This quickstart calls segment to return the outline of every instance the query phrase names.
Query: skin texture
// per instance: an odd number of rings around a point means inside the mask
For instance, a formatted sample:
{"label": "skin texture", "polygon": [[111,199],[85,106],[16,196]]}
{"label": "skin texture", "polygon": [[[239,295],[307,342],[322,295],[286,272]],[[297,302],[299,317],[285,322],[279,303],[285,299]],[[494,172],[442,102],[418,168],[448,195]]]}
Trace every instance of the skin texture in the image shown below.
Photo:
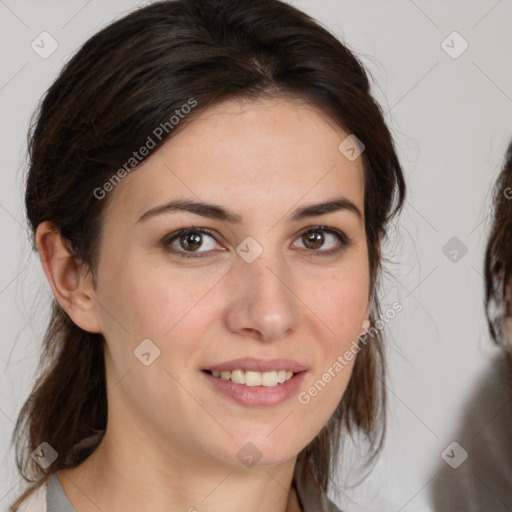
{"label": "skin texture", "polygon": [[[337,148],[347,134],[309,105],[283,98],[253,100],[238,100],[211,107],[167,142],[111,191],[103,222],[95,289],[89,276],[69,256],[57,231],[45,222],[38,227],[36,238],[43,267],[56,298],[77,325],[90,332],[101,332],[106,340],[105,348],[109,409],[106,436],[93,454],[77,468],[57,472],[64,489],[77,511],[162,511],[166,510],[229,511],[297,510],[296,500],[287,500],[297,454],[319,433],[340,401],[349,380],[354,360],[305,406],[294,397],[271,407],[244,407],[212,388],[200,369],[239,357],[291,358],[309,366],[300,390],[306,390],[349,348],[367,318],[369,302],[369,271],[364,219],[348,209],[291,222],[287,218],[296,207],[344,197],[364,213],[364,183],[361,157],[351,162]],[[171,212],[136,222],[148,209],[179,198],[218,204],[244,216],[239,225],[184,212]],[[191,226],[213,229],[213,235],[202,235],[201,257],[186,259],[162,247],[162,238]],[[323,230],[324,243],[310,249],[302,235],[305,229],[320,225],[342,231],[352,242],[335,255],[320,255],[342,243],[335,235]],[[263,248],[263,253],[250,265],[237,254],[236,247],[249,235]],[[146,367],[133,354],[143,339],[150,339],[160,350],[160,356]],[[262,453],[257,465],[249,468],[242,465],[236,453],[249,441]],[[186,254],[186,249],[176,240],[169,247]]]}

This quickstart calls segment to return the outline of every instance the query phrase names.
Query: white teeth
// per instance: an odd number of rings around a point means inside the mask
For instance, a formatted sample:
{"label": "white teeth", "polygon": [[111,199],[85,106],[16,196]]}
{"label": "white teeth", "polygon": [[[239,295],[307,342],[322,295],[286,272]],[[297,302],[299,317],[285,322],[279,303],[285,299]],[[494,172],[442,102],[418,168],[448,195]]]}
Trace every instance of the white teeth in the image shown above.
{"label": "white teeth", "polygon": [[269,387],[277,385],[278,381],[277,376],[277,372],[275,371],[271,371],[267,372],[263,372],[262,374],[261,381],[261,385],[264,386]]}
{"label": "white teeth", "polygon": [[262,375],[260,372],[250,371],[245,371],[245,384],[248,386],[260,386],[262,382]]}
{"label": "white teeth", "polygon": [[246,382],[245,372],[241,370],[235,370],[231,372],[231,380],[236,383],[241,384],[245,384]]}
{"label": "white teeth", "polygon": [[224,380],[230,380],[235,383],[244,384],[250,387],[260,386],[271,387],[281,384],[292,378],[294,372],[284,370],[260,372],[240,369],[238,369],[231,371],[213,371],[211,372],[214,377],[223,379]]}

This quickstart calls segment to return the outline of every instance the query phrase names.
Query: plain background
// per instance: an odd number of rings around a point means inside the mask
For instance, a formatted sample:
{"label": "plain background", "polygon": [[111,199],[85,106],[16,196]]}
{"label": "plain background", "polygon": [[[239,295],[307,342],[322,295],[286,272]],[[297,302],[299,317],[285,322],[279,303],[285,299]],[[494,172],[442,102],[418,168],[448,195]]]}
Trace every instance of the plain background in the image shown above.
{"label": "plain background", "polygon": [[[465,406],[497,350],[488,337],[483,308],[483,250],[489,226],[490,192],[512,132],[512,69],[510,65],[512,0],[445,1],[409,0],[378,1],[318,0],[296,0],[292,4],[307,12],[334,32],[359,56],[373,77],[374,93],[381,104],[393,133],[407,177],[409,193],[403,213],[387,247],[389,274],[380,290],[384,309],[398,299],[405,309],[388,325],[389,383],[389,427],[384,451],[372,474],[358,488],[348,490],[338,503],[348,511],[430,511],[429,490],[443,461],[440,453],[453,441]],[[0,217],[1,257],[0,280],[1,369],[0,376],[0,504],[4,510],[22,487],[14,469],[14,452],[9,442],[17,415],[30,389],[35,373],[49,302],[49,292],[37,256],[32,254],[23,212],[23,175],[28,121],[39,100],[64,63],[94,32],[142,3],[134,1],[108,0],[70,1],[0,0],[0,101],[2,116],[1,132]],[[46,59],[41,58],[30,45],[45,30],[58,42],[58,49]],[[485,428],[494,418],[483,415],[479,428]],[[466,43],[469,47],[454,59]]]}

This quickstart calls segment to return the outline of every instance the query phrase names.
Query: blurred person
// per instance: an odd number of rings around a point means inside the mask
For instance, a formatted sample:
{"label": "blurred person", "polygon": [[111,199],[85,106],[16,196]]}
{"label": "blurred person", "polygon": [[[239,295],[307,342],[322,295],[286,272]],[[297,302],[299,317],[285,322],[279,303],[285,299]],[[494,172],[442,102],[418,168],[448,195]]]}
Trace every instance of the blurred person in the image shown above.
{"label": "blurred person", "polygon": [[436,511],[493,512],[506,512],[512,510],[512,298],[511,290],[512,280],[512,142],[506,153],[503,167],[494,186],[491,228],[486,247],[484,265],[485,291],[485,309],[491,339],[504,350],[493,358],[489,368],[477,384],[470,402],[466,405],[460,429],[455,439],[468,455],[462,462],[463,452],[455,455],[462,461],[458,467],[452,468],[443,463],[443,468],[434,482],[432,496]]}

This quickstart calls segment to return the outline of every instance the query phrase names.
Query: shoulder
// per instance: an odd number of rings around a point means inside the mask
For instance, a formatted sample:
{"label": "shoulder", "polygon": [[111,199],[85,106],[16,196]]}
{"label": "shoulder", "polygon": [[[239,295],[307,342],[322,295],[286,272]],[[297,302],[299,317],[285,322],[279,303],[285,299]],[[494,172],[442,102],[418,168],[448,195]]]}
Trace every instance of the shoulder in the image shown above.
{"label": "shoulder", "polygon": [[[29,494],[16,510],[16,512],[47,512],[47,507],[46,496],[47,494],[48,480],[41,485]],[[13,510],[11,507],[7,512],[12,512]]]}

